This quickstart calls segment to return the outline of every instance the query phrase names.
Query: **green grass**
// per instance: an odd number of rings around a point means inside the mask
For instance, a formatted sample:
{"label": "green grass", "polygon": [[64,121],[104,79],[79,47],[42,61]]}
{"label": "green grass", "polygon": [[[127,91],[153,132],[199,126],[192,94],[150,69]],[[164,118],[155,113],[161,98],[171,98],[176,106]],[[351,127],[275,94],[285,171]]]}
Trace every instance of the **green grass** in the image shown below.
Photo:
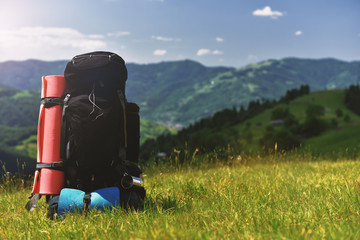
{"label": "green grass", "polygon": [[44,199],[34,212],[28,214],[24,208],[30,188],[21,181],[0,185],[0,239],[171,239],[352,239],[360,239],[360,178],[358,172],[360,161],[342,159],[334,161],[316,158],[307,154],[293,154],[289,156],[284,153],[266,157],[229,156],[227,164],[222,163],[220,159],[216,159],[216,154],[212,156],[214,163],[210,164],[204,162],[210,159],[191,157],[193,163],[181,166],[177,164],[146,167],[145,183],[148,195],[144,210],[136,212],[119,209],[107,212],[92,211],[87,217],[79,214],[70,214],[64,219],[51,221],[46,216],[46,205]]}

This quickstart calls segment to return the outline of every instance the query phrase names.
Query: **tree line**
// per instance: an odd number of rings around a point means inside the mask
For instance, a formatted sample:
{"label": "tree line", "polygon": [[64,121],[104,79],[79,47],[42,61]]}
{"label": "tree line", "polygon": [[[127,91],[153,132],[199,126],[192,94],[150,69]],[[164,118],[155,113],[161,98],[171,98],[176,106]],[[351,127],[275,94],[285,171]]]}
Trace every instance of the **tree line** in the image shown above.
{"label": "tree line", "polygon": [[349,109],[355,113],[359,115],[360,115],[360,86],[358,85],[352,85],[347,89],[345,91],[345,104],[347,107]]}

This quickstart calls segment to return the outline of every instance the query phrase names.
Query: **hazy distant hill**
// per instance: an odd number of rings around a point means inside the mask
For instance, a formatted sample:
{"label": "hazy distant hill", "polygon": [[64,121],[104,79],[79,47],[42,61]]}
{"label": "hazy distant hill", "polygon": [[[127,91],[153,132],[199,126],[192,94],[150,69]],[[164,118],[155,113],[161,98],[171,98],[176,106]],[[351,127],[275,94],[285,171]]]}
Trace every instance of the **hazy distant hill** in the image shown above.
{"label": "hazy distant hill", "polygon": [[212,80],[223,73],[233,70],[233,68],[219,67],[206,67],[194,61],[186,60],[185,61],[167,62],[146,65],[128,64],[129,78],[127,85],[127,95],[129,99],[139,103],[141,110],[141,115],[145,118],[153,121],[174,124],[179,123],[185,125],[197,119],[212,114],[214,110],[228,106],[228,104],[220,104],[219,100],[224,97],[217,90],[208,87]]}
{"label": "hazy distant hill", "polygon": [[[190,60],[157,63],[151,64],[137,64],[131,63],[127,64],[129,75],[127,83],[127,96],[130,101],[136,102],[140,105],[142,118],[153,121],[167,123],[171,125],[180,124],[185,125],[210,115],[219,110],[234,106],[247,105],[249,101],[261,98],[271,99],[278,98],[285,94],[286,90],[298,87],[303,84],[308,84],[313,91],[325,89],[344,88],[352,84],[360,82],[360,61],[346,62],[333,59],[321,59],[317,60],[290,58],[279,60],[270,60],[251,65],[238,69],[227,67],[207,67]],[[8,62],[0,63],[0,83],[18,88],[40,90],[41,80],[41,75],[62,74],[67,61],[46,62],[34,60],[29,60],[22,62]]]}
{"label": "hazy distant hill", "polygon": [[32,90],[41,91],[41,77],[45,75],[63,75],[64,70],[67,61],[50,61],[30,60],[25,61],[9,61],[0,63],[0,83],[17,88],[25,90]]}

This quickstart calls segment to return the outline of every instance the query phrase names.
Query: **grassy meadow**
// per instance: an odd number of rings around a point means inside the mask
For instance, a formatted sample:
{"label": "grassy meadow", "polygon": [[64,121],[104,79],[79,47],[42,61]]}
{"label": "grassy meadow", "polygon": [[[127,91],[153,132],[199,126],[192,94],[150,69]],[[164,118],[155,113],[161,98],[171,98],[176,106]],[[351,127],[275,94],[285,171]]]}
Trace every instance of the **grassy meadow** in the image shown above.
{"label": "grassy meadow", "polygon": [[217,157],[216,153],[199,158],[195,152],[184,164],[179,164],[176,155],[172,162],[145,167],[145,180],[147,195],[144,211],[127,211],[120,209],[104,212],[93,211],[88,215],[70,214],[63,219],[49,220],[46,215],[46,200],[41,199],[39,206],[34,212],[28,213],[24,208],[33,183],[22,180],[6,179],[0,186],[0,239],[172,239],[348,239],[360,239],[360,178],[359,174],[360,162],[358,158],[348,158],[344,157],[334,160],[295,152],[293,153],[278,153],[264,157],[258,156],[237,156]]}

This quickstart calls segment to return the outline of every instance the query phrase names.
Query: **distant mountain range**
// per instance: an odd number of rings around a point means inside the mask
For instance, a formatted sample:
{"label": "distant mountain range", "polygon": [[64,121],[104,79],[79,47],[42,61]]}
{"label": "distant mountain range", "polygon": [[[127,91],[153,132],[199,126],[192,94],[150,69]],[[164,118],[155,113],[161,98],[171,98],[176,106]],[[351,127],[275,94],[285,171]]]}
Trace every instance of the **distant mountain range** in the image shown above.
{"label": "distant mountain range", "polygon": [[[326,89],[344,88],[360,82],[360,61],[347,62],[334,59],[321,59],[317,60],[309,59],[286,58],[279,60],[268,60],[237,69],[229,67],[206,67],[197,62],[189,60],[156,63],[152,64],[137,64],[131,63],[127,64],[129,74],[126,93],[128,99],[141,105],[141,118],[173,126],[187,125],[204,117],[210,116],[215,112],[225,108],[238,107],[242,105],[246,106],[249,101],[256,99],[276,99],[285,94],[286,90],[298,87],[305,84],[309,85],[312,91]],[[39,91],[41,87],[41,75],[62,75],[66,65],[67,61],[56,61],[48,62],[36,60],[28,60],[20,62],[12,61],[0,63],[0,84],[26,90],[34,90]]]}

